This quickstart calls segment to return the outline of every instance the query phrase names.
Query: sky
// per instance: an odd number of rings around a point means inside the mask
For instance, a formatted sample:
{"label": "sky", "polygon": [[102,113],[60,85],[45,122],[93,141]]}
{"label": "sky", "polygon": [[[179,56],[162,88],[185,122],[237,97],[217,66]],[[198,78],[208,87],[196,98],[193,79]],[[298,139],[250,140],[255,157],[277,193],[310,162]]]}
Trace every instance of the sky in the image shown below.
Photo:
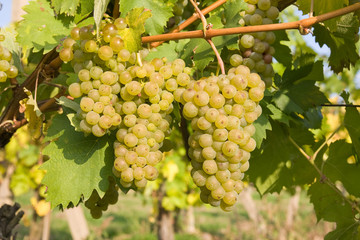
{"label": "sky", "polygon": [[0,12],[0,27],[6,27],[9,23],[10,25],[11,20],[12,6],[12,0],[0,0],[1,9]]}

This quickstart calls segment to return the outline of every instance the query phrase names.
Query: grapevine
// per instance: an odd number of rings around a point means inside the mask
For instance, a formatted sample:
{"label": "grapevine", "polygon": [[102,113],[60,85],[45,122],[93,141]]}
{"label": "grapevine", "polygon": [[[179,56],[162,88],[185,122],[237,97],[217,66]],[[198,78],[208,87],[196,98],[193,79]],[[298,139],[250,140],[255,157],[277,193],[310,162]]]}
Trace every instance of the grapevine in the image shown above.
{"label": "grapevine", "polygon": [[[0,146],[12,146],[11,136],[24,125],[35,141],[43,145],[39,154],[47,155],[39,170],[44,176],[41,185],[38,180],[33,188],[42,190],[40,195],[52,203],[51,207],[69,208],[82,203],[89,209],[93,218],[100,218],[110,205],[116,204],[120,192],[127,193],[130,189],[145,195],[155,188],[159,203],[184,208],[181,204],[169,204],[168,191],[162,181],[172,181],[179,170],[174,162],[184,161],[190,187],[182,190],[187,194],[197,186],[197,199],[189,205],[195,205],[201,202],[230,213],[241,197],[241,193],[248,184],[255,186],[260,194],[278,192],[300,186],[307,191],[318,218],[338,223],[334,235],[358,225],[359,203],[358,189],[349,183],[358,181],[359,133],[355,124],[360,118],[356,105],[351,103],[357,95],[350,78],[357,78],[357,73],[338,75],[346,80],[352,93],[338,93],[343,102],[334,102],[329,96],[333,94],[323,70],[325,60],[334,73],[357,70],[359,55],[357,49],[360,3],[346,2],[324,6],[312,0],[309,6],[297,0],[298,9],[309,14],[308,18],[291,22],[280,22],[286,19],[280,16],[285,7],[295,2],[286,0],[201,1],[187,0],[147,1],[117,1],[73,2],[71,7],[55,1],[35,0],[25,8],[26,16],[15,28],[18,33],[16,39],[21,46],[5,44],[4,36],[0,34]],[[319,57],[307,47],[292,49],[294,36],[283,30],[296,29],[303,35],[312,33],[320,46],[327,45],[331,52],[329,57]],[[346,107],[342,117],[343,123],[332,133],[326,125],[325,110],[320,107]],[[347,223],[331,215],[336,210],[346,212]],[[79,187],[73,189],[72,184],[80,176],[90,181],[87,185],[79,181]],[[41,15],[52,24],[40,24],[34,16]],[[327,208],[341,201],[343,205],[334,210]],[[181,135],[184,147],[180,146],[175,139]],[[330,196],[329,204],[324,206],[324,196]],[[34,39],[30,40],[29,28],[34,32]],[[61,165],[67,166],[68,172],[57,168]],[[180,157],[176,161],[171,159],[173,153]]]}

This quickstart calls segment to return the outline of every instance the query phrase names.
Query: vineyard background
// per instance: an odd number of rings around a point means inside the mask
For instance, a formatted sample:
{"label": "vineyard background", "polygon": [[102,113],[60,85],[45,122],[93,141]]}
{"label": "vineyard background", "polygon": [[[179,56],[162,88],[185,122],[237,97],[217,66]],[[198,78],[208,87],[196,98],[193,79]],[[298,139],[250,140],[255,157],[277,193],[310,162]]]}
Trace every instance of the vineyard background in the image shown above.
{"label": "vineyard background", "polygon": [[[155,186],[150,185],[149,189],[144,195],[130,191],[127,195],[120,193],[119,202],[115,205],[111,206],[101,219],[97,220],[92,219],[89,213],[81,210],[83,206],[77,207],[77,211],[66,210],[63,212],[58,209],[51,211],[48,203],[43,202],[38,200],[39,186],[43,173],[39,173],[32,163],[38,163],[43,161],[41,154],[42,146],[40,142],[32,140],[24,125],[15,133],[11,141],[4,150],[0,149],[0,171],[3,175],[0,179],[0,204],[19,202],[25,214],[18,229],[18,239],[80,239],[86,235],[91,239],[156,239],[156,228],[160,223],[156,217],[158,213],[157,190]],[[299,187],[280,193],[265,194],[262,199],[252,184],[248,183],[248,188],[240,196],[240,203],[232,213],[224,213],[216,209],[199,204],[195,195],[188,195],[186,201],[194,204],[175,204],[170,201],[165,207],[170,213],[170,223],[174,226],[176,239],[202,239],[207,240],[214,239],[315,239],[323,239],[325,235],[335,229],[336,224],[323,221],[318,222],[312,205],[306,195],[306,191]],[[333,104],[343,103],[340,93],[345,89],[350,93],[354,104],[360,104],[360,64],[358,63],[341,75],[334,74],[327,65],[324,69],[325,79],[319,86]],[[323,134],[328,136],[336,131],[329,144],[341,139],[350,139],[348,132],[344,130],[337,131],[344,118],[345,108],[321,108],[324,117],[322,121],[323,128],[314,134]],[[297,31],[288,31],[289,40],[284,43],[291,48],[293,55],[297,55],[302,48],[317,55],[315,59],[326,61],[329,57],[329,50],[320,50],[318,46],[309,36],[304,37]],[[184,149],[180,147],[173,157],[164,163],[163,180],[177,184],[177,180],[184,180],[183,171],[188,170],[188,164],[181,164],[184,154]],[[296,7],[289,7],[280,14],[281,22],[295,21],[299,19],[299,13]],[[13,20],[18,21],[18,16],[24,14],[17,8],[26,2],[22,0],[13,1]],[[284,72],[284,67],[275,61],[273,65],[276,72]],[[13,166],[20,162],[25,163],[21,172]],[[73,225],[83,224],[81,228],[76,230]],[[195,193],[194,189],[188,188],[189,193]],[[183,196],[174,196],[182,200]],[[360,46],[357,42],[357,53]]]}

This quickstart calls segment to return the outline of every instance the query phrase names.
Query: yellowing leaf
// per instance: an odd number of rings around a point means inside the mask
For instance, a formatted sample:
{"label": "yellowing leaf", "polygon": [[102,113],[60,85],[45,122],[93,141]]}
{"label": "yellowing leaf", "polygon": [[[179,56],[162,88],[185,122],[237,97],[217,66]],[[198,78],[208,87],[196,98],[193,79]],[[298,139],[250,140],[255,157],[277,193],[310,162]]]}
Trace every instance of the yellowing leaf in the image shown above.
{"label": "yellowing leaf", "polygon": [[195,193],[191,193],[187,195],[187,203],[190,205],[196,205],[194,204],[200,200],[199,196],[200,195]]}
{"label": "yellowing leaf", "polygon": [[50,203],[42,199],[43,200],[37,201],[38,200],[34,197],[32,197],[30,201],[38,216],[42,217],[46,215],[46,214],[50,212],[51,208],[50,207]]}
{"label": "yellowing leaf", "polygon": [[163,176],[167,178],[169,182],[172,182],[174,179],[176,175],[179,171],[179,169],[176,163],[172,160],[167,163],[166,164],[163,169]]}
{"label": "yellowing leaf", "polygon": [[125,47],[127,49],[131,52],[136,52],[140,50],[141,48],[141,36],[145,31],[144,25],[146,20],[150,17],[151,17],[151,12],[147,11],[144,11],[144,8],[135,8],[130,11],[126,17],[126,21],[129,27],[119,31],[120,36],[122,37],[124,41]]}
{"label": "yellowing leaf", "polygon": [[41,130],[43,121],[41,116],[42,114],[39,108],[38,107],[37,103],[34,99],[31,92],[24,88],[25,93],[28,95],[28,98],[22,100],[20,103],[23,108],[25,108],[25,117],[29,124],[28,125],[28,129],[31,135],[34,139],[38,139],[41,135]]}

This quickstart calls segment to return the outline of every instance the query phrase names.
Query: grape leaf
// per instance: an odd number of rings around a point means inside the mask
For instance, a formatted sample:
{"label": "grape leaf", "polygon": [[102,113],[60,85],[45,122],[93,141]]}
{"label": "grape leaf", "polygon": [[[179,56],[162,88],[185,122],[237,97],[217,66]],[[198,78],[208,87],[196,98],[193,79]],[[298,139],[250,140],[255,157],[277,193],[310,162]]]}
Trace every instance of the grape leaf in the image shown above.
{"label": "grape leaf", "polygon": [[[345,6],[349,5],[349,0],[337,0],[335,1],[314,1],[314,15],[319,15],[333,11],[344,7]],[[311,0],[297,0],[297,5],[298,3],[299,9],[304,13],[302,14],[306,14],[310,12]],[[336,30],[336,26],[338,18],[333,18],[335,19],[331,19],[324,22],[325,26],[330,28],[331,31]]]}
{"label": "grape leaf", "polygon": [[360,184],[353,184],[360,181],[360,166],[355,163],[348,163],[347,159],[353,156],[353,145],[345,142],[345,140],[339,140],[330,145],[329,152],[329,156],[327,160],[322,163],[317,165],[323,165],[323,171],[324,175],[333,181],[333,182],[337,181],[341,181],[346,190],[351,194],[355,196],[360,197]]}
{"label": "grape leaf", "polygon": [[[189,63],[193,60],[197,69],[202,70],[209,65],[210,62],[214,61],[215,54],[208,42],[203,39],[191,39],[189,43],[186,45],[182,58],[186,60],[187,63]],[[212,23],[212,29],[227,28],[238,26],[239,19],[241,18],[239,12],[245,8],[245,5],[243,1],[236,1],[232,0],[227,2],[224,6],[224,11],[220,11],[213,15],[206,19],[208,24]],[[238,36],[230,36],[219,36],[212,39],[212,40],[218,51],[220,55],[223,48],[227,47],[230,49],[238,49],[237,42]],[[221,21],[222,16],[227,20],[225,26]],[[201,22],[196,29],[202,30],[203,27]]]}
{"label": "grape leaf", "polygon": [[179,57],[180,52],[189,41],[190,40],[185,39],[177,42],[173,41],[171,41],[168,43],[164,43],[159,46],[160,47],[154,48],[152,49],[145,59],[146,61],[150,61],[154,58],[159,58],[166,57],[168,61],[173,61]]}
{"label": "grape leaf", "polygon": [[25,117],[28,122],[28,129],[30,133],[31,136],[35,139],[36,139],[40,138],[42,125],[43,124],[42,113],[39,108],[36,101],[32,95],[30,91],[25,88],[24,87],[24,92],[26,93],[28,97],[20,101],[21,106],[25,109],[24,113]]}
{"label": "grape leaf", "polygon": [[329,59],[329,64],[332,70],[337,73],[341,72],[345,68],[350,68],[351,65],[355,65],[355,63],[359,60],[359,56],[357,52],[355,43],[354,36],[358,31],[359,23],[357,19],[353,17],[353,13],[340,17],[342,21],[338,23],[339,25],[336,32],[332,32],[328,31],[325,27],[319,24],[314,25],[314,35],[316,40],[321,47],[325,44],[331,49],[331,53]]}
{"label": "grape leaf", "polygon": [[342,239],[347,240],[358,240],[360,239],[360,235],[359,230],[360,232],[359,226],[359,222],[357,221],[350,221],[352,222],[343,223],[339,224],[338,222],[335,230],[329,233],[325,236],[324,240],[338,240]]}
{"label": "grape leaf", "polygon": [[80,110],[80,105],[76,102],[65,97],[66,96],[61,96],[57,101],[58,104],[71,109],[76,112]]}
{"label": "grape leaf", "polygon": [[131,52],[135,52],[139,51],[142,47],[141,36],[145,31],[144,24],[149,17],[151,17],[151,13],[148,11],[144,11],[144,8],[136,8],[134,9],[133,9],[128,13],[126,17],[126,21],[129,27],[119,31],[120,36],[121,36],[124,41],[125,47],[127,49]]}
{"label": "grape leaf", "polygon": [[273,56],[277,61],[285,66],[291,66],[292,64],[292,56],[290,48],[288,46],[281,44],[281,41],[290,41],[285,30],[281,30],[283,31],[275,31],[276,40],[274,44],[272,45],[276,51],[275,52],[274,56]]}
{"label": "grape leaf", "polygon": [[90,13],[94,10],[94,1],[90,0],[80,0],[81,11],[80,12],[80,16],[84,16],[89,14]]}
{"label": "grape leaf", "polygon": [[17,35],[17,40],[23,48],[28,49],[33,48],[34,53],[44,49],[44,53],[48,52],[58,45],[61,39],[68,35],[70,32],[69,26],[64,26],[68,24],[70,18],[64,18],[56,17],[53,10],[50,6],[49,2],[45,0],[38,0],[34,1],[30,1],[29,4],[24,7],[24,11],[28,13],[22,17],[25,19],[18,24],[17,32],[22,33]]}
{"label": "grape leaf", "polygon": [[[197,69],[202,70],[209,65],[210,62],[214,60],[215,54],[210,45],[205,39],[191,39],[185,47],[181,57],[183,59],[189,64],[193,60]],[[220,55],[223,48],[226,44],[225,38],[223,36],[217,37],[212,39],[213,42],[217,49]],[[223,24],[221,22],[221,17],[214,15],[207,19],[208,23],[212,24],[214,28],[223,28]],[[202,24],[200,24],[197,29],[202,29]]]}
{"label": "grape leaf", "polygon": [[[107,136],[100,138],[93,136],[84,137],[84,133],[75,132],[72,126],[70,126],[68,118],[65,114],[61,114],[54,117],[52,124],[49,129],[48,139],[58,137],[43,149],[43,155],[47,155],[51,158],[42,165],[41,169],[46,170],[46,174],[43,179],[42,183],[48,187],[47,196],[47,200],[51,202],[52,208],[58,205],[66,207],[71,203],[76,205],[82,196],[87,200],[94,189],[98,192],[100,197],[103,197],[109,185],[108,177],[112,175],[113,157],[113,150],[110,143],[114,141]],[[55,133],[61,128],[61,133],[53,134]]]}
{"label": "grape leaf", "polygon": [[300,185],[312,183],[317,174],[306,158],[299,153],[299,152],[290,141],[286,131],[290,131],[285,126],[271,120],[272,131],[267,131],[267,137],[264,141],[261,150],[257,150],[253,152],[253,156],[250,161],[250,167],[247,172],[250,178],[250,181],[254,183],[259,193],[263,195],[268,192],[280,192],[285,187],[290,188],[295,185]]}
{"label": "grape leaf", "polygon": [[252,124],[254,125],[256,130],[254,135],[253,137],[256,142],[256,146],[259,148],[260,148],[263,140],[266,139],[266,130],[272,130],[271,125],[267,117],[263,114]]}
{"label": "grape leaf", "polygon": [[308,195],[310,196],[310,202],[313,203],[315,212],[318,220],[324,219],[325,221],[336,222],[352,222],[354,218],[351,206],[336,192],[330,186],[325,183],[322,183],[318,181],[311,185],[308,191]]}
{"label": "grape leaf", "polygon": [[286,68],[285,72],[283,73],[281,85],[280,83],[279,87],[282,88],[286,88],[293,85],[294,83],[298,83],[302,81],[324,81],[323,67],[323,62],[321,61],[317,61],[317,62],[305,65],[297,69],[293,69],[290,67]]}
{"label": "grape leaf", "polygon": [[[344,119],[344,124],[349,133],[353,145],[356,151],[358,156],[360,156],[360,132],[359,125],[358,125],[360,121],[360,115],[357,109],[352,107],[347,107]],[[342,96],[347,104],[349,104],[348,100],[349,96],[344,93],[340,96]]]}
{"label": "grape leaf", "polygon": [[80,0],[52,0],[51,3],[51,4],[54,9],[58,14],[62,14],[63,13],[67,15],[74,16],[76,12],[76,10]]}
{"label": "grape leaf", "polygon": [[305,81],[291,85],[287,89],[278,91],[274,96],[274,101],[277,107],[282,111],[289,114],[292,112],[296,112],[302,114],[310,109],[325,103],[329,103],[325,95],[318,89],[320,88],[315,85],[315,81]]}
{"label": "grape leaf", "polygon": [[270,116],[273,120],[277,120],[278,121],[287,124],[285,125],[289,125],[289,116],[288,116],[283,112],[272,104],[267,104],[266,107],[270,110],[272,114]]}
{"label": "grape leaf", "polygon": [[145,29],[148,34],[153,35],[160,34],[164,32],[164,28],[169,18],[173,16],[172,7],[165,4],[161,1],[157,0],[120,0],[120,8],[121,16],[125,18],[125,14],[129,12],[133,9],[142,7],[150,11],[152,16],[145,24]]}
{"label": "grape leaf", "polygon": [[307,111],[304,116],[303,122],[305,127],[313,129],[320,129],[322,124],[323,116],[321,111],[321,107],[316,107],[318,108],[312,108]]}
{"label": "grape leaf", "polygon": [[[94,3],[94,12],[93,12],[95,24],[96,25],[96,29],[99,29],[101,20],[102,19],[104,14],[106,11],[108,5],[110,1],[111,0],[95,0]],[[99,31],[97,31],[97,36],[99,39]]]}

